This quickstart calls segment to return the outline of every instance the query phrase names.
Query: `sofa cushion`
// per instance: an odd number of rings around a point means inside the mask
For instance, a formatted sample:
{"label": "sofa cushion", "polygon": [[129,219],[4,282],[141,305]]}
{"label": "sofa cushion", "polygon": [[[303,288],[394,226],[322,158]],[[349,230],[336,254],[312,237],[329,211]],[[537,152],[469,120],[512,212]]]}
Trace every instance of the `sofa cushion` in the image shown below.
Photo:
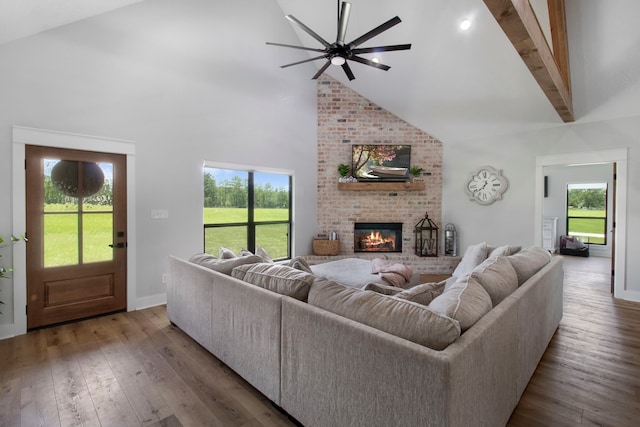
{"label": "sofa cushion", "polygon": [[494,258],[490,257],[473,270],[470,276],[477,280],[488,293],[494,307],[510,294],[518,288],[518,278],[515,270],[507,258],[503,256],[499,256]]}
{"label": "sofa cushion", "polygon": [[452,274],[453,277],[459,278],[471,273],[474,268],[484,261],[487,257],[487,245],[485,241],[474,245],[470,245],[466,250],[460,262]]}
{"label": "sofa cushion", "polygon": [[458,320],[462,332],[468,329],[493,308],[490,296],[478,282],[476,279],[469,275],[459,279],[453,284],[445,288],[441,295],[437,297],[427,306],[434,311],[441,314]]}
{"label": "sofa cushion", "polygon": [[258,263],[260,264],[244,265],[234,268],[231,275],[236,278],[274,292],[294,298],[302,301],[306,301],[311,284],[316,279],[313,275],[286,265],[282,265],[270,263]]}
{"label": "sofa cushion", "polygon": [[345,286],[326,279],[318,279],[311,285],[308,303],[333,313],[436,350],[442,350],[458,339],[460,332],[460,325],[456,320],[436,312],[422,305],[372,292]]}
{"label": "sofa cushion", "polygon": [[246,264],[253,264],[262,262],[262,258],[254,255],[239,257],[228,259],[220,259],[212,255],[203,253],[192,256],[189,261],[230,276],[233,269],[238,266]]}
{"label": "sofa cushion", "polygon": [[437,297],[442,294],[446,283],[443,281],[438,283],[424,283],[402,291],[394,295],[394,297],[427,306]]}
{"label": "sofa cushion", "polygon": [[532,246],[524,249],[513,255],[507,257],[517,274],[518,280],[518,286],[522,285],[525,282],[551,260],[551,254],[539,246]]}

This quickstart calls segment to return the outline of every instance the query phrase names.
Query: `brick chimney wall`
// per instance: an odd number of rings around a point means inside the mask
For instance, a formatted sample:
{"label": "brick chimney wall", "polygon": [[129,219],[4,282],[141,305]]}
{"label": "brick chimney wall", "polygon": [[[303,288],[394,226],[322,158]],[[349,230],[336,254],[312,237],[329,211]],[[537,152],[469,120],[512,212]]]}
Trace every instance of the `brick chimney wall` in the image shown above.
{"label": "brick chimney wall", "polygon": [[[413,228],[427,211],[440,229],[439,240],[439,255],[443,254],[442,193],[442,142],[397,117],[330,77],[323,75],[318,82],[318,233],[336,231],[340,237],[340,256],[354,254],[353,229],[354,222],[403,222],[403,253],[394,255],[400,260],[423,263],[426,259],[415,256]],[[431,176],[423,176],[425,183],[425,191],[339,191],[337,187],[339,174],[337,168],[340,163],[351,164],[351,148],[352,144],[384,144],[391,145],[408,144],[412,145],[411,166],[421,167]],[[388,259],[394,259],[392,254],[387,254]],[[436,258],[431,261],[437,263]]]}

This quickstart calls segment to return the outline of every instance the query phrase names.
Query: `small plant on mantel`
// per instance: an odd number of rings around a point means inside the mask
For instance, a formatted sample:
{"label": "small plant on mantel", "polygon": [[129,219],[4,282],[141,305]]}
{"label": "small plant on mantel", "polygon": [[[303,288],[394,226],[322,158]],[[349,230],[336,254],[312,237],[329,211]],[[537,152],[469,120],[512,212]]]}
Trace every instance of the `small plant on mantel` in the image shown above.
{"label": "small plant on mantel", "polygon": [[[3,249],[21,240],[26,240],[25,236],[16,237],[12,235],[9,240],[10,241],[6,241],[0,236],[0,249]],[[14,270],[10,267],[0,266],[0,279],[5,278],[9,278],[11,277],[7,274]],[[3,305],[5,303],[0,299],[0,305]],[[3,256],[0,252],[0,258]],[[1,310],[0,314],[2,314]]]}
{"label": "small plant on mantel", "polygon": [[410,172],[413,177],[413,182],[423,181],[422,180],[421,175],[424,169],[419,167],[414,166],[410,168]]}
{"label": "small plant on mantel", "polygon": [[351,170],[351,166],[343,163],[343,164],[338,165],[338,171],[340,175],[339,182],[352,182],[354,181],[353,177],[349,176],[350,170]]}

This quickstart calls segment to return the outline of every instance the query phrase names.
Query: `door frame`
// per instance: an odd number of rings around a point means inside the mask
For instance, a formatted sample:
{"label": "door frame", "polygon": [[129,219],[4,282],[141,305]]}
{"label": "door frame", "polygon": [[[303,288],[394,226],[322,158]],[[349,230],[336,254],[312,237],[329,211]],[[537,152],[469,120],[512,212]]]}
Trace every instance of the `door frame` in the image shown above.
{"label": "door frame", "polygon": [[[25,145],[34,145],[86,151],[93,151],[126,155],[127,173],[127,223],[128,243],[130,250],[127,251],[127,311],[136,310],[136,260],[135,249],[136,245],[135,210],[135,141],[92,136],[18,126],[13,125],[13,134],[12,170],[13,174],[13,235],[23,235],[26,229],[26,206]],[[27,333],[27,316],[25,310],[21,308],[27,306],[26,271],[26,250],[24,245],[14,245],[13,252],[13,321],[14,336]]]}
{"label": "door frame", "polygon": [[614,297],[634,301],[640,301],[640,296],[635,292],[626,290],[626,248],[627,176],[627,164],[628,148],[590,151],[540,156],[536,156],[535,186],[534,241],[536,245],[541,245],[542,239],[544,189],[544,174],[543,167],[548,166],[559,166],[580,164],[617,163],[617,175],[616,194],[614,210],[616,212],[614,220],[616,222],[613,252],[615,256]]}

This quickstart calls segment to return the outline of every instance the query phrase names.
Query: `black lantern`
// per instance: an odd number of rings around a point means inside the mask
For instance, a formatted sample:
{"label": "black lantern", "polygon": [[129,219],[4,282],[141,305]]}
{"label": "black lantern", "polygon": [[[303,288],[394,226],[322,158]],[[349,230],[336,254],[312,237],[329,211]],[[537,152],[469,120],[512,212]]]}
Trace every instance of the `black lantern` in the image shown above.
{"label": "black lantern", "polygon": [[415,254],[422,257],[438,257],[438,227],[429,217],[426,211],[425,217],[416,224],[414,229],[415,237]]}

